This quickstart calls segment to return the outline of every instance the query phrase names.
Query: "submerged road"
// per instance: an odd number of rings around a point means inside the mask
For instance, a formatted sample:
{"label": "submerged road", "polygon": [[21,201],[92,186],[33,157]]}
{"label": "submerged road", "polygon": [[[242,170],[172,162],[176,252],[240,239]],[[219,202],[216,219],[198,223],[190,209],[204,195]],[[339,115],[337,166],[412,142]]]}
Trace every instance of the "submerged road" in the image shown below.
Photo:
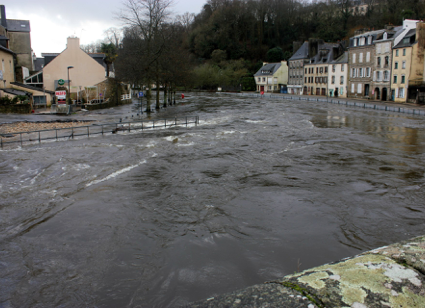
{"label": "submerged road", "polygon": [[[352,108],[332,104],[230,96],[225,94],[189,95],[179,106],[161,110],[157,117],[200,116],[199,126],[190,128],[178,127],[145,133],[135,132],[16,147],[0,150],[0,307],[70,307],[85,306],[108,307],[174,307],[267,281],[388,244],[423,234],[424,222],[425,123],[422,116]],[[85,119],[116,120],[133,112],[131,105],[77,116]]]}

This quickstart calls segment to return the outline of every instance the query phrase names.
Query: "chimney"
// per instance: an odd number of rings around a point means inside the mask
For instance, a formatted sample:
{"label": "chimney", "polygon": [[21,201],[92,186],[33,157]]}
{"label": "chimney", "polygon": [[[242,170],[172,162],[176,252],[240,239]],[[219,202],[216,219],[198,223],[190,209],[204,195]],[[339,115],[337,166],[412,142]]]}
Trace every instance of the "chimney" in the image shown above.
{"label": "chimney", "polygon": [[0,5],[0,9],[1,25],[2,26],[6,29],[7,29],[6,12],[5,7],[4,5]]}

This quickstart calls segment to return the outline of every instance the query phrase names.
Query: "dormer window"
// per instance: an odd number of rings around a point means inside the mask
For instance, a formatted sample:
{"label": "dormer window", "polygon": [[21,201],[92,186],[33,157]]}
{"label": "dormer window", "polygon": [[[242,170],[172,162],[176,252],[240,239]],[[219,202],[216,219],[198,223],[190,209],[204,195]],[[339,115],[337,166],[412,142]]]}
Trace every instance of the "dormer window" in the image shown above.
{"label": "dormer window", "polygon": [[383,36],[383,40],[387,40],[387,36],[388,38],[387,33],[388,32],[384,32]]}
{"label": "dormer window", "polygon": [[357,45],[357,40],[355,37],[353,40],[353,46],[356,47]]}
{"label": "dormer window", "polygon": [[368,36],[368,43],[369,45],[372,44],[372,36]]}

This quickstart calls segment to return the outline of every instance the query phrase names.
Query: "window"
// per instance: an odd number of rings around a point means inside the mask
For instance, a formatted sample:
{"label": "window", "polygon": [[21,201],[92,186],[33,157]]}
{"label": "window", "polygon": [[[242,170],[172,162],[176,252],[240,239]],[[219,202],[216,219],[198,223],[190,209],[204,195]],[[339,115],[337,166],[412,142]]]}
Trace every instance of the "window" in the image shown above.
{"label": "window", "polygon": [[328,67],[326,65],[325,69],[325,73],[328,73]]}
{"label": "window", "polygon": [[369,67],[367,68],[366,69],[366,76],[369,77],[371,76],[371,71]]}
{"label": "window", "polygon": [[352,57],[352,63],[356,63],[356,54],[353,54]]}
{"label": "window", "polygon": [[363,61],[363,53],[360,53],[359,56],[359,63],[362,63]]}
{"label": "window", "polygon": [[316,68],[316,74],[320,73],[319,72],[319,68],[317,66]]}
{"label": "window", "polygon": [[261,77],[258,77],[258,82],[260,82],[261,81]]}
{"label": "window", "polygon": [[357,93],[360,94],[362,93],[362,84],[358,84],[358,86]]}
{"label": "window", "polygon": [[344,72],[345,66],[343,63],[341,66],[341,72]]}
{"label": "window", "polygon": [[393,83],[396,84],[397,82],[397,75],[394,75],[393,78]]}
{"label": "window", "polygon": [[404,84],[405,82],[405,75],[402,75],[401,78],[401,83]]}
{"label": "window", "polygon": [[404,88],[399,88],[399,98],[404,98]]}
{"label": "window", "polygon": [[389,81],[390,79],[389,75],[389,71],[384,71],[384,81]]}
{"label": "window", "polygon": [[305,68],[305,74],[307,74],[307,68]]}
{"label": "window", "polygon": [[355,39],[357,38],[353,39],[353,46],[356,47],[357,45],[357,39]]}
{"label": "window", "polygon": [[361,46],[365,45],[365,38],[363,37],[359,39],[359,45]]}
{"label": "window", "polygon": [[381,63],[381,58],[379,57],[377,57],[377,66],[380,67]]}
{"label": "window", "polygon": [[366,62],[370,62],[370,52],[367,52],[366,55]]}
{"label": "window", "polygon": [[359,68],[359,77],[364,77],[363,74],[363,68]]}
{"label": "window", "polygon": [[398,69],[398,62],[395,62],[394,69]]}
{"label": "window", "polygon": [[351,85],[351,93],[354,93],[355,88],[355,84],[353,82]]}
{"label": "window", "polygon": [[336,70],[336,65],[332,65],[332,72],[334,73]]}
{"label": "window", "polygon": [[386,40],[387,38],[388,37],[386,32],[384,32],[383,36],[383,40]]}
{"label": "window", "polygon": [[320,67],[320,72],[322,75],[323,71],[323,67]]}
{"label": "window", "polygon": [[352,68],[351,77],[356,77],[356,69],[354,68]]}
{"label": "window", "polygon": [[377,47],[377,54],[380,54],[381,52],[381,44],[378,44]]}
{"label": "window", "polygon": [[335,76],[332,76],[331,83],[334,84],[335,84]]}
{"label": "window", "polygon": [[[341,76],[340,79],[340,84],[343,85],[344,83],[344,76]],[[341,92],[341,94],[342,94],[342,93]]]}
{"label": "window", "polygon": [[264,78],[263,76],[262,81],[265,82],[266,80],[265,76]]}
{"label": "window", "polygon": [[305,77],[305,83],[307,83],[307,77]]}
{"label": "window", "polygon": [[343,95],[343,89],[345,88],[341,87],[340,88],[340,95]]}
{"label": "window", "polygon": [[406,56],[406,49],[404,47],[403,52],[403,56]]}
{"label": "window", "polygon": [[368,43],[369,45],[372,44],[372,36],[369,36],[368,39]]}
{"label": "window", "polygon": [[396,53],[396,57],[400,56],[399,55],[399,50],[397,48]]}
{"label": "window", "polygon": [[378,71],[376,73],[376,79],[377,81],[381,81],[381,73],[382,72]]}
{"label": "window", "polygon": [[389,58],[387,55],[384,59],[385,63],[384,61],[384,66],[387,67],[388,67],[389,63]]}
{"label": "window", "polygon": [[406,67],[406,61],[402,61],[402,69],[405,69]]}

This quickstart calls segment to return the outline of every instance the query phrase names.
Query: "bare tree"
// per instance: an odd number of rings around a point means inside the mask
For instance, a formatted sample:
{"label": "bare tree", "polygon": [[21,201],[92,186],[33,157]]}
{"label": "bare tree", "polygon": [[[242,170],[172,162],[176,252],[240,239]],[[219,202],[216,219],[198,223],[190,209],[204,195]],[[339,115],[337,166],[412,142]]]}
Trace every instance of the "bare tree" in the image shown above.
{"label": "bare tree", "polygon": [[136,30],[132,32],[139,34],[139,41],[137,53],[139,57],[143,59],[143,67],[141,68],[146,74],[146,82],[148,89],[147,93],[148,105],[147,110],[150,111],[150,104],[152,80],[155,80],[157,89],[157,100],[156,108],[160,108],[159,101],[159,60],[163,53],[165,42],[166,41],[162,30],[170,14],[169,9],[174,0],[127,0],[124,4],[125,9],[117,16],[128,28]]}

